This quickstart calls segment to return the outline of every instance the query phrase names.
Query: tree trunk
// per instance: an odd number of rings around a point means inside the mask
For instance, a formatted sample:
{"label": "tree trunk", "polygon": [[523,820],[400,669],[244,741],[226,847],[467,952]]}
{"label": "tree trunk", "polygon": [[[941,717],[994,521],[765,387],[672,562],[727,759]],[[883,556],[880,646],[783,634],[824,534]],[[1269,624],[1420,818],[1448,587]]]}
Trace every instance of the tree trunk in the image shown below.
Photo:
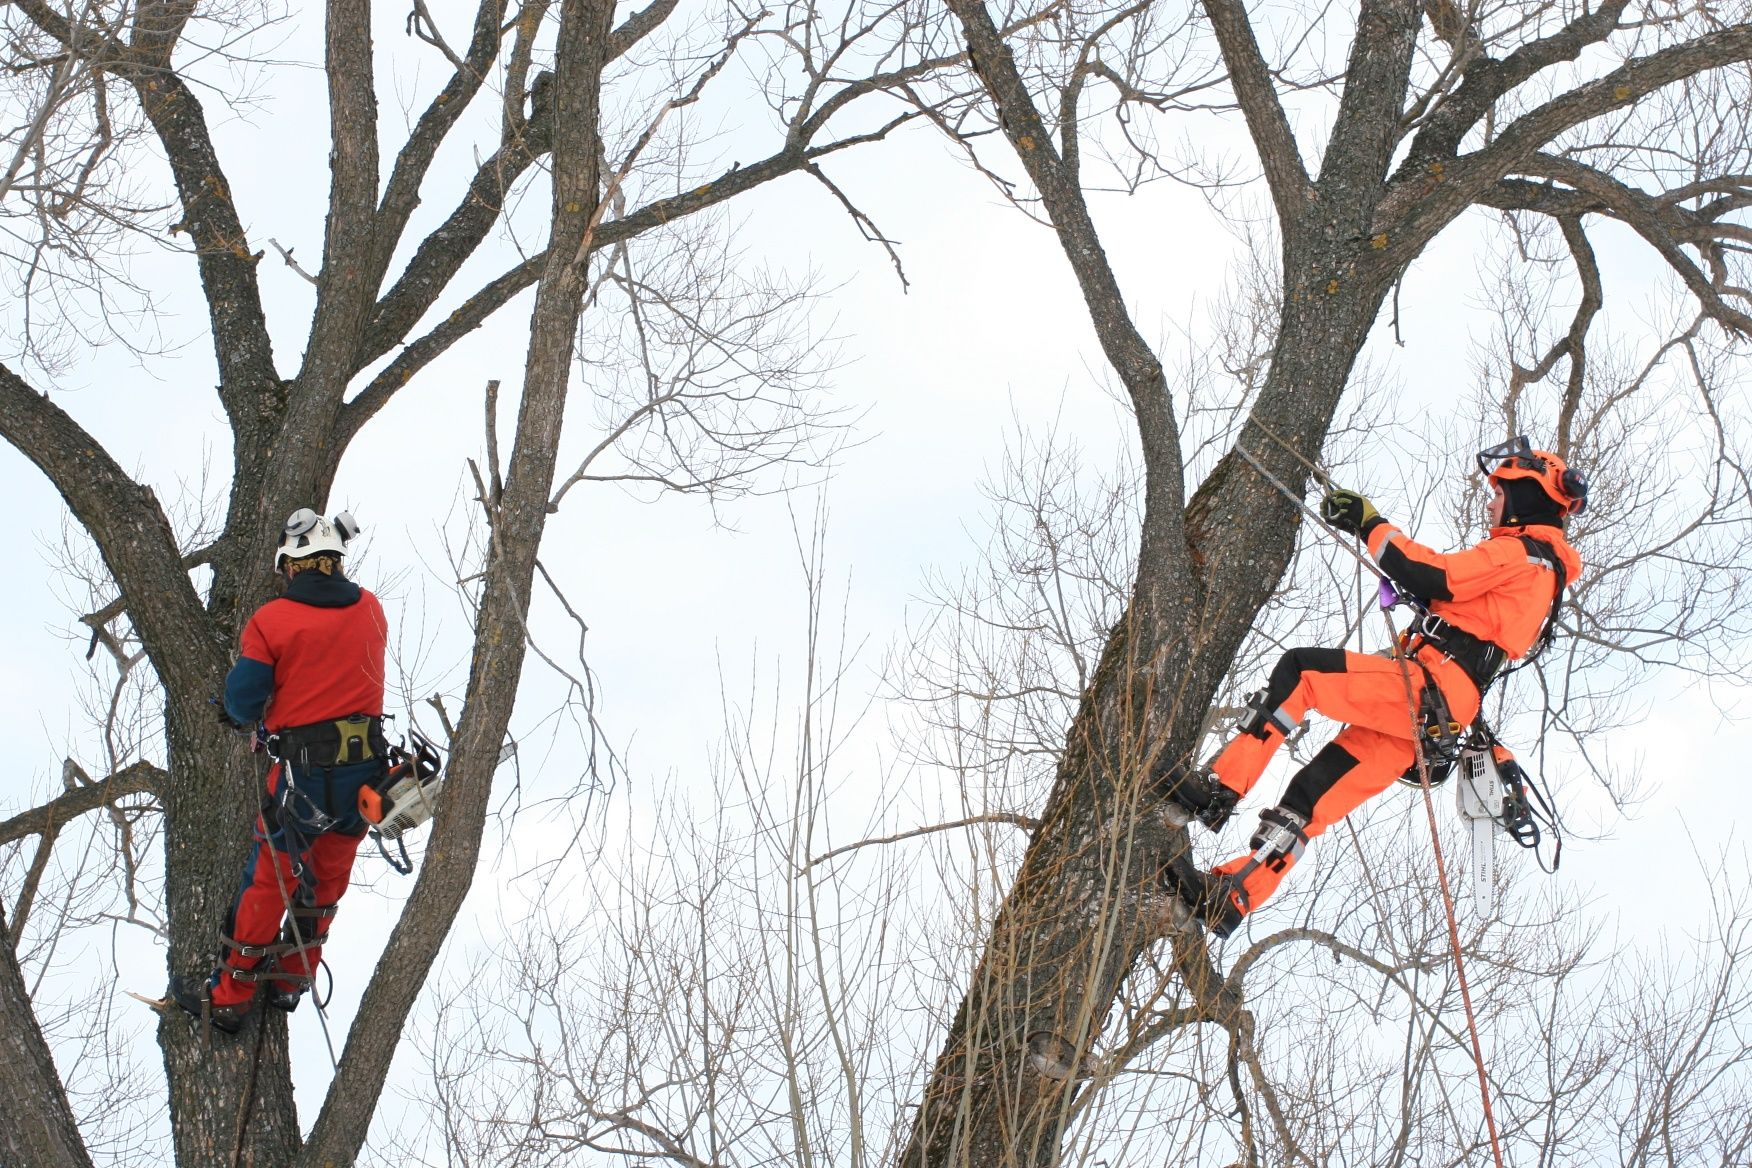
{"label": "tree trunk", "polygon": [[4,910],[0,908],[0,1096],[7,1104],[0,1108],[0,1163],[19,1166],[52,1165],[62,1168],[91,1168],[89,1159],[56,1070],[50,1050],[42,1034],[12,946],[5,940],[9,935]]}
{"label": "tree trunk", "polygon": [[[222,930],[254,838],[247,825],[256,813],[264,786],[263,756],[249,754],[244,737],[219,728],[215,721],[192,727],[181,724],[173,709],[167,718],[170,735],[170,780],[165,786],[166,905],[170,914],[169,973],[198,981],[214,967]],[[167,1011],[157,1033],[167,1072],[172,1135],[180,1168],[230,1168],[239,1163],[268,1168],[291,1164],[297,1154],[300,1139],[287,1052],[286,1015],[257,1006],[238,1035],[211,1031],[179,1008]]]}
{"label": "tree trunk", "polygon": [[[1199,565],[1202,579],[1166,577],[1152,563],[1141,563],[1133,600],[1103,651],[1100,666],[1077,711],[1048,804],[933,1070],[902,1164],[907,1168],[1044,1168],[1057,1162],[1078,1084],[1124,981],[1140,955],[1164,938],[1158,875],[1163,864],[1188,846],[1185,831],[1166,827],[1152,811],[1140,781],[1158,759],[1186,757],[1196,748],[1206,709],[1263,605],[1274,592],[1293,552],[1298,514],[1293,504],[1231,452],[1186,508],[1191,563]],[[1290,257],[1284,326],[1261,402],[1272,430],[1314,454],[1336,409],[1348,373],[1389,287],[1380,275],[1309,295],[1307,273],[1334,270],[1347,250],[1342,244]],[[1227,999],[1201,939],[1176,938],[1175,962],[1202,1019],[1233,1025],[1244,1003]],[[1307,482],[1306,468],[1250,423],[1239,442],[1294,490]],[[1050,1074],[1056,1060],[1068,1074]]]}

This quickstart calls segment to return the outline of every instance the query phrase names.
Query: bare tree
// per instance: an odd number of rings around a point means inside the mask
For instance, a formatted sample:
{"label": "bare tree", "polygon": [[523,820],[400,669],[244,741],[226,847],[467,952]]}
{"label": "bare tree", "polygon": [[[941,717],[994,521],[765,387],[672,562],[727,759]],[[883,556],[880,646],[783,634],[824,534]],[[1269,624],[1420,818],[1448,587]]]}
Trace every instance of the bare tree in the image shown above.
{"label": "bare tree", "polygon": [[[428,1064],[427,1111],[442,1121],[402,1132],[379,1151],[396,1162],[539,1164],[570,1158],[724,1166],[888,1161],[907,1147],[924,1043],[952,1018],[961,957],[986,937],[1037,820],[1001,808],[1025,805],[1051,782],[1052,753],[1038,730],[1074,712],[1078,658],[1098,650],[1124,592],[1132,512],[1106,475],[1070,473],[1075,455],[1045,440],[1025,445],[992,488],[996,550],[910,649],[922,685],[904,739],[947,774],[940,808],[890,775],[872,784],[849,718],[845,645],[833,643],[817,566],[799,603],[812,631],[799,660],[745,683],[726,680],[725,740],[705,799],[663,795],[605,835],[610,861],[545,868],[518,941],[456,976],[415,1031]],[[1221,990],[1242,1012],[1212,1016],[1159,946],[1139,959],[1091,1048],[1076,1062],[1062,1160],[1087,1165],[1141,1160],[1277,1164],[1475,1164],[1490,1153],[1469,1111],[1475,1084],[1459,1030],[1459,992],[1415,800],[1366,808],[1274,903],[1272,924],[1224,957]],[[1752,1003],[1742,902],[1750,886],[1742,864],[1705,862],[1717,897],[1702,925],[1695,967],[1664,963],[1650,936],[1613,936],[1598,908],[1529,884],[1531,861],[1500,873],[1500,913],[1466,919],[1462,941],[1490,1047],[1499,1122],[1515,1162],[1638,1164],[1653,1157],[1728,1165],[1744,1152],[1745,1133],[1727,1119],[1748,1097],[1744,1020]],[[1328,589],[1300,615],[1323,624],[1341,620]],[[1312,556],[1298,566],[1315,579],[1324,567]]]}
{"label": "bare tree", "polygon": [[[488,533],[472,588],[474,651],[450,742],[451,783],[421,873],[370,986],[309,1139],[297,1130],[282,1022],[260,1022],[238,1044],[211,1044],[181,1015],[160,1024],[178,1164],[349,1163],[359,1152],[403,1024],[472,880],[493,781],[526,658],[528,612],[545,521],[575,482],[606,477],[715,493],[750,488],[763,468],[812,457],[811,363],[783,356],[785,294],[695,285],[691,304],[646,242],[686,255],[674,224],[788,173],[810,174],[844,198],[822,166],[836,151],[878,140],[919,113],[883,96],[951,62],[904,48],[905,10],[880,4],[833,14],[715,11],[683,25],[671,0],[657,0],[613,23],[614,6],[595,0],[478,5],[462,38],[416,2],[406,28],[443,71],[398,147],[381,139],[377,104],[390,70],[374,45],[370,4],[339,0],[324,9],[331,176],[306,343],[297,371],[284,375],[273,351],[248,209],[237,205],[204,103],[205,67],[249,37],[247,15],[177,3],[57,6],[27,0],[4,13],[27,129],[15,142],[33,183],[8,187],[8,213],[44,227],[14,253],[22,269],[69,231],[100,266],[108,253],[70,218],[44,223],[40,210],[58,198],[139,244],[150,237],[152,196],[126,197],[119,181],[156,153],[175,187],[156,197],[178,208],[172,231],[199,269],[233,459],[222,520],[200,538],[97,442],[63,402],[11,366],[0,366],[0,432],[51,481],[96,549],[115,595],[86,618],[95,640],[144,659],[164,689],[162,730],[134,744],[140,756],[19,819],[47,855],[65,818],[150,790],[162,808],[162,904],[172,973],[205,971],[242,857],[260,778],[255,761],[216,725],[209,706],[244,618],[269,594],[278,523],[295,507],[323,502],[353,439],[454,344],[528,289],[534,300],[513,431],[501,451],[491,418],[480,498]],[[0,1127],[37,1156],[86,1156],[21,981],[0,978],[0,1028],[19,1087]],[[557,487],[561,432],[576,388],[579,322],[612,311],[638,339],[635,376],[584,380],[603,404],[601,444]],[[690,153],[689,110],[718,91],[745,110],[751,86],[778,111],[768,152],[742,162]],[[525,231],[514,208],[546,187],[547,212],[532,228],[538,243],[478,286],[463,271],[503,227]],[[458,191],[434,161],[473,142],[479,161]],[[27,329],[11,345],[45,371],[53,354]],[[421,237],[412,228],[428,198],[454,200]],[[77,286],[62,278],[28,302],[73,295]],[[853,107],[880,107],[841,133]],[[138,130],[130,153],[116,124]]]}
{"label": "bare tree", "polygon": [[[1429,243],[1475,206],[1555,218],[1576,256],[1583,289],[1594,289],[1585,241],[1587,220],[1625,222],[1655,249],[1710,323],[1734,336],[1746,331],[1744,110],[1752,25],[1618,2],[1576,11],[1537,2],[1497,9],[1383,0],[1346,13],[1298,9],[1264,25],[1234,0],[1209,0],[1185,23],[1146,3],[1068,10],[1042,24],[1004,31],[1005,18],[975,0],[947,0],[979,81],[978,97],[941,122],[987,172],[1057,233],[1102,348],[1134,411],[1142,459],[1136,576],[1083,688],[1034,833],[929,1078],[903,1162],[912,1165],[1050,1164],[1061,1158],[1080,1089],[1077,1071],[1101,1043],[1121,995],[1162,939],[1152,877],[1187,841],[1144,812],[1139,781],[1154,762],[1193,754],[1213,698],[1290,563],[1297,541],[1296,507],[1270,480],[1304,491],[1328,437],[1359,355],[1393,289]],[[1220,457],[1188,500],[1186,434],[1162,362],[1135,324],[1088,206],[1098,138],[1149,154],[1133,173],[1211,179],[1161,156],[1173,116],[1200,108],[1239,112],[1271,200],[1280,254],[1269,355]],[[1513,387],[1541,386],[1563,364],[1575,373],[1539,411],[1559,451],[1585,462],[1602,449],[1576,424],[1587,379],[1586,340],[1598,297],[1586,294],[1565,336],[1528,360]],[[1257,1024],[1235,979],[1220,974],[1201,940],[1175,940],[1176,973],[1192,997],[1192,1018],[1214,1022],[1245,1047]],[[1536,413],[1524,392],[1503,399],[1511,421],[1529,428]],[[1732,443],[1718,433],[1705,441],[1733,481]],[[1306,106],[1299,136],[1286,109],[1292,99]],[[1001,132],[1010,157],[993,154],[989,129]],[[1111,114],[1120,129],[1099,135],[1099,114]],[[1161,110],[1150,134],[1127,133]]]}

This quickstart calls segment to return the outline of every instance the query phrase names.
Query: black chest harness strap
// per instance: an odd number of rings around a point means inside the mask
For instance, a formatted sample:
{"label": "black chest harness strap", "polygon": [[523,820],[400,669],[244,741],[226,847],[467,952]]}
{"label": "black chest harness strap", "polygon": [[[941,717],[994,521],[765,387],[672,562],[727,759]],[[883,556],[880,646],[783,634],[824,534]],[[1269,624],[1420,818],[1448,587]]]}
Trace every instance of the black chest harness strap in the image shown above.
{"label": "black chest harness strap", "polygon": [[1561,607],[1566,582],[1564,566],[1554,550],[1542,541],[1525,535],[1516,537],[1523,545],[1530,561],[1536,561],[1554,572],[1556,583],[1551,606],[1529,653],[1511,669],[1503,671],[1509,655],[1501,646],[1457,626],[1426,610],[1412,623],[1407,634],[1413,641],[1406,646],[1406,655],[1412,655],[1424,644],[1432,645],[1457,664],[1473,682],[1482,697],[1497,678],[1522,667],[1533,660],[1551,641]]}

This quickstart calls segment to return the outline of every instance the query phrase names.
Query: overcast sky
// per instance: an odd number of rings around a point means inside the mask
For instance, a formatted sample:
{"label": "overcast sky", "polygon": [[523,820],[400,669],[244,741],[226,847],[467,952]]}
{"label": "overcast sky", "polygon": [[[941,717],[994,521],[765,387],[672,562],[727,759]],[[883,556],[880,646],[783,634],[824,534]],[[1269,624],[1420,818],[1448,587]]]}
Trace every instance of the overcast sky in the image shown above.
{"label": "overcast sky", "polygon": [[[814,324],[837,339],[843,363],[831,380],[832,400],[855,419],[854,439],[820,483],[711,510],[697,499],[646,499],[603,486],[576,493],[550,524],[543,557],[590,624],[590,661],[602,685],[601,723],[630,770],[615,798],[637,801],[670,784],[702,787],[724,700],[746,702],[749,671],[796,669],[804,631],[795,524],[807,525],[824,490],[831,605],[844,605],[848,641],[861,648],[846,685],[863,701],[934,569],[952,577],[973,561],[989,512],[979,489],[1017,428],[1074,436],[1091,468],[1111,466],[1132,438],[1053,236],[998,200],[990,185],[920,131],[829,164],[834,177],[899,245],[911,291],[817,184],[791,177],[731,205],[744,260],[796,278],[814,271],[823,290]],[[511,392],[521,374],[527,295],[429,369],[371,425],[346,458],[331,504],[351,509],[367,530],[358,578],[382,592],[396,628],[424,649],[420,693],[460,691],[466,651],[464,615],[452,592],[443,546],[468,504],[466,457],[479,457],[482,386],[495,377]],[[1633,722],[1598,743],[1615,758],[1639,760],[1653,793],[1634,820],[1609,819],[1609,838],[1571,843],[1558,878],[1573,895],[1622,913],[1626,933],[1650,943],[1663,923],[1695,924],[1702,887],[1691,852],[1746,854],[1735,828],[1752,734],[1728,716],[1745,708],[1736,689],[1673,677],[1647,692]],[[92,762],[78,701],[84,645],[72,631],[83,594],[56,581],[44,546],[58,543],[65,510],[42,476],[10,447],[0,447],[0,468],[11,505],[0,510],[0,541],[13,560],[0,621],[0,729],[14,752],[0,815],[54,789],[69,750]],[[78,354],[57,381],[58,401],[168,500],[209,471],[217,499],[229,452],[192,264],[180,255],[143,255],[136,275],[164,293],[162,333],[177,353],[141,363],[117,349]],[[1109,251],[1146,332],[1173,364],[1185,329],[1199,334],[1241,248],[1196,192],[1162,183],[1134,196],[1096,200]],[[264,74],[259,106],[231,118],[210,107],[253,246],[274,238],[314,265],[327,172],[320,73],[306,69]],[[1478,232],[1465,227],[1447,234],[1417,263],[1402,292],[1404,348],[1379,330],[1368,355],[1392,389],[1392,411],[1405,422],[1471,391],[1470,344],[1486,335]],[[340,984],[331,1015],[342,1032],[406,888],[362,855],[361,870],[381,895],[348,901],[328,954]],[[1655,296],[1654,265],[1634,246],[1603,232],[1610,310],[1630,328]],[[296,368],[309,290],[271,254],[261,264],[282,371]],[[450,957],[459,961],[488,943],[502,879],[520,866],[489,853],[493,876],[479,881]],[[295,1070],[307,1119],[330,1075],[313,1014],[295,1018]],[[1406,473],[1388,449],[1354,472],[1386,515],[1404,514]],[[888,744],[880,706],[840,771],[853,786],[883,768]],[[572,749],[538,734],[524,765],[573,773]],[[1600,796],[1583,782],[1558,793],[1566,811],[1603,816]],[[313,60],[312,26],[286,25],[281,59]],[[1462,445],[1440,453],[1442,471],[1465,474],[1473,452]],[[157,965],[124,974],[123,987],[155,992]],[[140,1013],[140,1058],[156,1066],[148,1016]],[[379,32],[384,51],[404,51],[398,19]],[[1275,794],[1286,771],[1280,761],[1262,788]],[[551,624],[556,648],[569,649],[573,633]],[[533,689],[551,692],[551,680],[530,664]],[[400,114],[385,101],[384,124],[400,130]],[[1430,542],[1449,544],[1462,533],[1434,531]],[[523,707],[513,729],[532,731]],[[92,951],[108,963],[107,938]]]}

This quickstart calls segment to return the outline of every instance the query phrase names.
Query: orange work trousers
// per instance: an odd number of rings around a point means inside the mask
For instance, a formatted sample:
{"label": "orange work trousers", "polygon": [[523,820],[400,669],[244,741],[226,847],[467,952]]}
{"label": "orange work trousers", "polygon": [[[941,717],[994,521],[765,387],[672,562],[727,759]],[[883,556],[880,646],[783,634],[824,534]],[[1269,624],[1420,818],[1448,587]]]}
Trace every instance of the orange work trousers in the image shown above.
{"label": "orange work trousers", "polygon": [[[1292,777],[1278,806],[1306,819],[1305,836],[1311,840],[1390,785],[1417,761],[1415,739],[1420,733],[1425,670],[1413,662],[1333,649],[1295,649],[1284,654],[1269,678],[1264,697],[1265,708],[1289,723],[1300,724],[1310,711],[1347,723],[1334,739]],[[1263,738],[1244,732],[1227,745],[1212,765],[1219,781],[1243,796],[1250,791],[1285,738],[1283,730],[1268,719]],[[1417,654],[1441,691],[1452,719],[1466,726],[1477,716],[1480,703],[1479,691],[1461,668],[1430,647]],[[1274,893],[1297,858],[1293,853],[1268,857],[1245,873],[1235,904],[1244,913],[1256,909]],[[1247,868],[1255,857],[1249,852],[1217,866],[1213,871],[1230,876]]]}

